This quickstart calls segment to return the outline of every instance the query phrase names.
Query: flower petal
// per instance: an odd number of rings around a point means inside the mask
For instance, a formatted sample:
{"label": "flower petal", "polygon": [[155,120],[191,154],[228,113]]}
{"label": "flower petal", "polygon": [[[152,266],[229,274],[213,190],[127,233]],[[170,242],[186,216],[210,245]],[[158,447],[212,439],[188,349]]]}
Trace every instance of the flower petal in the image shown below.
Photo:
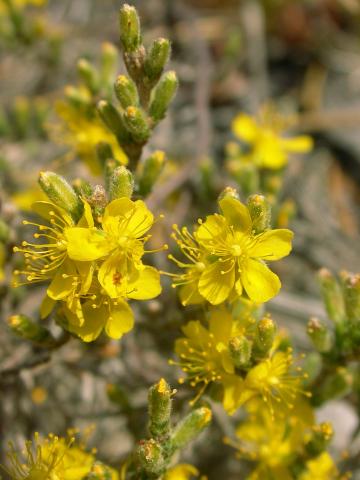
{"label": "flower petal", "polygon": [[134,322],[134,316],[132,310],[126,302],[122,300],[118,300],[116,305],[112,305],[110,309],[110,314],[108,318],[105,326],[105,330],[107,334],[110,338],[117,339],[121,338],[122,336],[133,328]]}
{"label": "flower petal", "polygon": [[112,298],[116,298],[120,297],[125,296],[127,289],[128,280],[128,276],[126,268],[126,259],[122,254],[114,254],[109,256],[102,264],[99,270],[98,275],[98,279],[101,285],[105,290],[108,295]]}
{"label": "flower petal", "polygon": [[189,480],[194,476],[198,477],[197,476],[199,475],[199,471],[193,466],[189,464],[179,464],[171,468],[165,473],[164,480]]}
{"label": "flower petal", "polygon": [[306,153],[311,151],[313,147],[313,140],[310,136],[302,135],[303,136],[299,136],[291,138],[283,138],[281,141],[284,149],[289,152],[300,153]]}
{"label": "flower petal", "polygon": [[68,321],[67,329],[71,332],[77,335],[85,342],[92,342],[99,336],[109,316],[109,310],[107,306],[103,305],[97,308],[93,308],[92,301],[84,303],[83,310],[84,322],[80,325],[75,314],[65,307],[64,312]]}
{"label": "flower petal", "polygon": [[250,257],[263,259],[267,261],[277,260],[282,258],[290,253],[292,246],[293,232],[287,229],[275,229],[263,233],[255,237],[255,240],[248,252]]}
{"label": "flower petal", "polygon": [[95,268],[93,262],[75,262],[76,268],[81,277],[81,288],[79,294],[83,295],[87,293],[91,285],[93,277],[94,270]]}
{"label": "flower petal", "polygon": [[127,236],[131,236],[138,238],[142,237],[151,227],[154,221],[153,215],[142,200],[138,200],[134,202],[126,197],[122,197],[111,202],[105,209],[103,220],[103,227],[105,231],[107,226],[112,217],[126,217],[128,220],[124,226]]}
{"label": "flower petal", "polygon": [[233,226],[235,230],[239,230],[243,232],[250,230],[252,223],[249,211],[245,205],[235,198],[230,196],[226,196],[219,201],[219,205],[229,225]]}
{"label": "flower petal", "polygon": [[140,271],[138,279],[134,282],[128,282],[128,290],[127,297],[130,298],[140,300],[146,300],[151,299],[157,297],[161,293],[160,274],[158,270],[153,267],[149,266],[145,266],[145,268]]}
{"label": "flower petal", "polygon": [[63,221],[69,226],[73,226],[74,223],[70,215],[66,211],[59,207],[49,202],[45,201],[37,201],[32,204],[31,209],[40,216],[50,222],[54,216],[49,213],[53,211],[56,215],[60,216]]}
{"label": "flower petal", "polygon": [[60,267],[57,271],[50,284],[47,290],[47,295],[54,300],[59,300],[64,299],[71,294],[74,290],[73,282],[74,282],[73,276],[77,274],[75,267],[71,261],[65,261]]}
{"label": "flower petal", "polygon": [[232,316],[228,310],[224,307],[220,307],[211,309],[209,323],[209,330],[214,336],[215,342],[222,342],[227,345],[229,340],[231,336],[232,325],[233,321]]}
{"label": "flower petal", "polygon": [[77,225],[79,227],[91,228],[94,227],[94,222],[91,208],[89,204],[84,200],[83,201],[84,209],[83,214]]}
{"label": "flower petal", "polygon": [[65,236],[68,242],[67,247],[68,254],[71,259],[81,261],[90,261],[98,259],[107,254],[111,248],[103,232],[99,230],[77,227],[72,228],[65,229]]}
{"label": "flower petal", "polygon": [[244,381],[240,376],[232,374],[234,375],[223,375],[223,384],[224,390],[222,403],[224,408],[229,415],[234,414],[237,409],[243,404],[245,400],[243,397]]}
{"label": "flower petal", "polygon": [[200,278],[198,288],[201,295],[213,305],[218,305],[227,299],[234,285],[235,275],[234,270],[234,265],[232,265],[231,260],[227,262],[222,262],[216,261],[205,269]]}
{"label": "flower petal", "polygon": [[279,292],[281,285],[280,281],[277,275],[272,272],[263,262],[252,259],[248,259],[241,272],[241,280],[245,290],[250,299],[256,303],[263,303],[269,300]]}
{"label": "flower petal", "polygon": [[203,245],[208,246],[208,242],[220,236],[226,236],[226,222],[224,217],[217,214],[207,216],[205,222],[201,224],[194,234],[195,238],[199,242]]}
{"label": "flower petal", "polygon": [[40,318],[43,319],[47,317],[50,314],[54,307],[56,303],[56,301],[51,298],[47,295],[46,295],[43,300],[40,307]]}
{"label": "flower petal", "polygon": [[232,123],[232,130],[235,135],[240,139],[246,142],[251,143],[255,141],[259,131],[259,128],[254,119],[250,116],[244,113],[237,115],[234,119]]}
{"label": "flower petal", "polygon": [[190,305],[200,304],[200,303],[204,302],[204,298],[202,297],[198,291],[197,285],[198,283],[198,279],[197,279],[192,282],[180,288],[179,293],[179,297],[181,302],[183,306]]}

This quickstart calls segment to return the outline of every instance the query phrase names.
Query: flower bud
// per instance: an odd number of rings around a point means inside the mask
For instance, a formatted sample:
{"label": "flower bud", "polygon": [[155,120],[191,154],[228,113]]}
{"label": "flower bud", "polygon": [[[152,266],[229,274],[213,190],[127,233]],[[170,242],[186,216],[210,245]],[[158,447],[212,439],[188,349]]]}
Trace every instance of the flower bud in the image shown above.
{"label": "flower bud", "polygon": [[137,447],[136,456],[138,462],[142,470],[148,475],[152,478],[159,478],[166,468],[166,464],[163,456],[162,451],[161,445],[153,439],[149,440],[141,441]]}
{"label": "flower bud", "polygon": [[172,392],[167,382],[162,378],[158,383],[150,387],[148,395],[149,413],[149,433],[155,438],[163,437],[169,434],[170,428],[171,404],[171,396]]}
{"label": "flower bud", "polygon": [[341,277],[343,285],[343,290],[345,305],[346,315],[349,321],[353,323],[360,323],[360,274],[352,274],[348,272],[341,272]]}
{"label": "flower bud", "polygon": [[97,156],[100,161],[100,163],[104,166],[106,165],[106,161],[114,158],[113,151],[111,147],[111,145],[106,142],[101,142],[96,145],[96,152]]}
{"label": "flower bud", "polygon": [[83,204],[69,183],[61,176],[53,172],[47,171],[49,172],[40,172],[39,177],[39,183],[42,189],[51,201],[57,206],[70,213],[74,220],[77,221],[81,216],[83,208]]}
{"label": "flower bud", "polygon": [[13,333],[20,337],[24,339],[29,340],[37,344],[47,347],[53,345],[55,341],[50,332],[44,327],[33,321],[28,317],[24,315],[12,315],[8,320],[8,324]]}
{"label": "flower bud", "polygon": [[257,235],[270,228],[271,216],[271,207],[267,199],[263,195],[255,194],[249,197],[247,204],[249,211],[253,224],[253,229]]}
{"label": "flower bud", "polygon": [[95,68],[85,59],[79,59],[77,66],[78,73],[80,77],[84,83],[91,93],[96,94],[99,90],[99,81],[98,74]]}
{"label": "flower bud", "polygon": [[10,229],[4,221],[0,218],[0,243],[5,243],[9,240],[10,234]]}
{"label": "flower bud", "polygon": [[230,172],[234,177],[238,183],[243,194],[246,196],[251,194],[255,191],[259,191],[260,185],[260,181],[259,172],[255,164],[249,163],[241,163],[236,159],[229,161],[227,167]]}
{"label": "flower bud", "polygon": [[139,191],[142,196],[148,195],[152,190],[163,169],[165,162],[165,153],[161,151],[156,151],[143,162],[140,176],[139,181]]}
{"label": "flower bud", "polygon": [[101,118],[105,124],[117,137],[121,144],[122,142],[126,143],[129,139],[129,136],[127,132],[121,115],[115,107],[110,103],[102,99],[97,106],[97,110]]}
{"label": "flower bud", "polygon": [[317,406],[322,404],[327,401],[338,398],[342,398],[350,392],[353,384],[353,376],[351,372],[344,367],[338,367],[336,371],[332,374],[327,377],[319,390],[319,392],[315,392],[313,396],[313,403]]}
{"label": "flower bud", "polygon": [[322,423],[314,426],[313,425],[310,439],[306,445],[306,449],[308,454],[313,457],[317,456],[321,453],[327,449],[333,437],[334,432],[331,423],[327,422]]}
{"label": "flower bud", "polygon": [[230,339],[228,346],[229,348],[229,352],[235,366],[235,367],[240,368],[244,367],[248,365],[251,357],[252,349],[252,343],[244,336],[238,336]]}
{"label": "flower bud", "polygon": [[14,122],[16,130],[17,135],[24,138],[27,134],[30,126],[30,118],[31,114],[30,109],[30,103],[28,98],[23,96],[19,96],[15,98],[14,105],[13,116],[14,114]]}
{"label": "flower bud", "polygon": [[333,338],[332,333],[318,318],[312,317],[309,321],[307,327],[307,333],[311,339],[315,347],[318,351],[322,353],[329,352],[333,345]]}
{"label": "flower bud", "polygon": [[124,115],[124,119],[127,130],[130,132],[133,139],[136,143],[142,144],[146,142],[150,136],[150,129],[146,117],[144,113],[141,109],[134,106],[129,106],[125,111]]}
{"label": "flower bud", "polygon": [[153,42],[149,52],[146,57],[145,61],[144,66],[145,73],[149,80],[151,85],[153,85],[158,81],[169,58],[171,50],[171,45],[169,40],[163,38],[159,38]]}
{"label": "flower bud", "polygon": [[139,102],[139,99],[136,85],[130,78],[124,75],[119,75],[116,80],[114,87],[115,93],[118,100],[122,108],[125,109],[130,106],[138,106]]}
{"label": "flower bud", "polygon": [[266,355],[270,350],[272,348],[276,333],[276,325],[272,319],[268,316],[266,316],[257,322],[257,326],[256,324],[255,343],[256,348],[261,355]]}
{"label": "flower bud", "polygon": [[141,40],[140,21],[135,7],[125,4],[121,7],[119,16],[120,28],[120,39],[123,46],[125,52],[134,52],[141,45]]}
{"label": "flower bud", "polygon": [[96,461],[93,465],[90,472],[86,475],[83,480],[112,480],[114,477],[114,471],[110,468],[102,463],[98,461]]}
{"label": "flower bud", "polygon": [[329,317],[332,321],[336,323],[342,323],[345,319],[345,307],[342,289],[339,283],[329,270],[322,268],[318,273],[318,277],[321,289],[321,292],[327,313]]}
{"label": "flower bud", "polygon": [[178,80],[175,71],[170,71],[165,73],[156,87],[153,93],[150,105],[149,110],[150,115],[156,123],[165,117],[166,112],[170,104],[176,93],[178,86]]}
{"label": "flower bud", "polygon": [[102,80],[109,84],[112,80],[113,76],[116,66],[118,56],[118,52],[116,47],[112,43],[108,42],[104,42],[102,45],[101,64],[101,76]]}
{"label": "flower bud", "polygon": [[85,92],[71,85],[65,87],[65,89],[64,93],[67,100],[70,104],[76,108],[80,108],[87,107],[89,106],[90,100],[89,95]]}
{"label": "flower bud", "polygon": [[131,198],[133,191],[134,186],[134,182],[132,174],[126,167],[122,166],[117,166],[114,170],[109,180],[109,187],[108,191],[110,200],[113,200],[118,198],[125,197]]}
{"label": "flower bud", "polygon": [[81,178],[77,178],[72,182],[72,186],[78,196],[87,198],[92,195],[93,191],[93,188],[91,184],[87,181]]}
{"label": "flower bud", "polygon": [[94,207],[95,211],[99,214],[106,206],[108,202],[106,192],[103,186],[101,185],[95,185],[91,196],[88,200],[89,204]]}
{"label": "flower bud", "polygon": [[176,427],[173,432],[171,436],[170,450],[173,452],[184,447],[194,439],[208,426],[210,422],[212,417],[212,413],[210,409],[206,407],[200,407],[190,412]]}
{"label": "flower bud", "polygon": [[219,194],[218,201],[219,202],[225,198],[228,197],[236,199],[239,199],[239,196],[237,191],[235,188],[228,186]]}

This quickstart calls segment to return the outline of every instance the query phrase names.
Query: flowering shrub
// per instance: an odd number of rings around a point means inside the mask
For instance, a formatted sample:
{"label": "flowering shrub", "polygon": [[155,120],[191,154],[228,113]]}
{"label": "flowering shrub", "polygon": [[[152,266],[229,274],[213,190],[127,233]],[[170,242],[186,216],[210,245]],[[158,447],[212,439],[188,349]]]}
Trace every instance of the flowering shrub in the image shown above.
{"label": "flowering shrub", "polygon": [[[43,289],[37,319],[19,309],[15,300],[7,323],[11,332],[33,348],[34,366],[38,365],[37,355],[46,354],[45,361],[58,362],[58,355],[73,342],[81,353],[76,362],[90,354],[97,363],[101,356],[113,356],[112,350],[121,338],[120,360],[125,371],[135,359],[127,360],[126,341],[135,332],[149,330],[155,341],[166,333],[166,355],[171,352],[168,362],[162,356],[163,369],[170,378],[178,377],[178,392],[163,377],[148,386],[148,417],[138,413],[136,400],[117,383],[107,385],[107,396],[132,427],[132,446],[123,457],[102,462],[95,449],[89,449],[73,430],[66,437],[34,434],[34,440],[27,441],[22,454],[13,441],[9,446],[4,471],[12,480],[174,480],[203,479],[202,447],[217,441],[238,459],[238,478],[266,480],[339,480],[349,478],[350,472],[344,459],[336,458],[329,447],[334,433],[331,423],[317,421],[316,409],[331,399],[350,397],[359,405],[360,276],[342,271],[337,278],[324,268],[319,274],[320,287],[331,325],[311,317],[306,330],[314,348],[309,355],[298,354],[292,335],[282,330],[268,310],[268,302],[278,295],[287,276],[277,268],[291,252],[294,233],[289,227],[288,203],[282,197],[283,180],[291,154],[309,152],[314,144],[309,136],[286,136],[287,122],[270,106],[263,108],[257,118],[241,112],[234,120],[231,129],[241,144],[231,143],[226,147],[226,169],[237,185],[227,187],[217,196],[217,211],[209,207],[193,227],[173,225],[172,242],[165,243],[157,228],[166,221],[153,198],[164,187],[162,172],[166,159],[164,152],[149,150],[148,143],[156,126],[164,119],[178,88],[176,72],[164,70],[170,57],[170,42],[160,37],[147,50],[143,44],[139,18],[135,7],[124,4],[120,10],[120,37],[127,74],[115,77],[116,48],[105,43],[99,69],[83,58],[78,63],[79,85],[67,87],[64,100],[57,102],[56,117],[48,126],[50,137],[69,147],[71,158],[79,158],[101,182],[95,185],[83,177],[70,181],[54,171],[41,171],[38,181],[45,198],[34,203],[21,231],[23,238],[14,247],[13,287],[18,291],[37,292],[38,283]],[[0,267],[6,267],[6,247],[11,234],[1,224]],[[169,291],[169,278],[181,302],[163,300],[162,290]],[[152,323],[152,314],[162,308],[161,315],[172,319],[162,327]],[[26,2],[5,1],[5,5],[23,10]],[[151,365],[140,365],[140,370],[157,369],[158,357]],[[186,448],[195,440],[194,454],[189,461]],[[212,429],[216,423],[225,425],[221,437]],[[40,393],[33,400],[41,404],[47,396]],[[171,248],[168,264],[161,252]],[[136,344],[137,351],[148,347]]]}

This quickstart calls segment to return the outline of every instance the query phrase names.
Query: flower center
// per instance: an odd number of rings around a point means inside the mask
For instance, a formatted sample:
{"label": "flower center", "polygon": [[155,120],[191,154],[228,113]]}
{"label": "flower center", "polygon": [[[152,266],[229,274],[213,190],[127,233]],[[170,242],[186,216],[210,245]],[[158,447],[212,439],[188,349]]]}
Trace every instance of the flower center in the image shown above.
{"label": "flower center", "polygon": [[118,238],[117,242],[119,247],[125,247],[127,245],[128,241],[128,237],[124,236],[122,236]]}
{"label": "flower center", "polygon": [[236,244],[233,244],[231,247],[231,251],[232,255],[237,257],[242,255],[243,251],[240,245]]}

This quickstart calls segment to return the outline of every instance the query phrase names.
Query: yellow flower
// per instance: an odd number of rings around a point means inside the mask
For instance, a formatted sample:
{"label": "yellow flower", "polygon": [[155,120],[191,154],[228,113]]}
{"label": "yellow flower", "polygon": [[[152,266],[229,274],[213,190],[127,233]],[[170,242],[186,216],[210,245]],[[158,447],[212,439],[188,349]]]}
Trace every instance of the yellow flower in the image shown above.
{"label": "yellow flower", "polygon": [[102,221],[102,229],[77,227],[68,231],[68,252],[71,259],[82,262],[97,260],[106,257],[99,268],[98,279],[100,284],[108,296],[113,299],[124,297],[139,299],[151,299],[160,294],[161,289],[159,272],[154,268],[143,264],[141,258],[145,252],[144,244],[150,237],[145,235],[155,222],[152,214],[141,200],[133,201],[125,197],[112,201],[105,209]]}
{"label": "yellow flower", "polygon": [[228,392],[224,399],[224,407],[229,413],[233,413],[241,406],[250,400],[258,398],[262,400],[269,411],[272,417],[283,414],[292,409],[299,396],[304,396],[309,397],[310,393],[304,391],[301,385],[301,381],[306,376],[298,373],[300,366],[295,370],[293,367],[293,358],[291,348],[286,352],[278,351],[273,353],[270,358],[265,359],[251,368],[247,374],[243,383],[236,384],[233,390]]}
{"label": "yellow flower", "polygon": [[[63,102],[56,103],[56,111],[60,121],[58,124],[49,125],[49,131],[54,140],[60,144],[66,144],[74,150],[75,154],[79,156],[89,168],[94,175],[100,175],[102,172],[102,166],[99,161],[96,152],[96,147],[98,143],[105,142],[111,146],[114,156],[121,164],[126,165],[128,161],[127,157],[119,145],[114,135],[107,129],[98,116],[95,110],[90,109],[90,113]],[[90,103],[90,94],[83,88],[81,91]]]}
{"label": "yellow flower", "polygon": [[99,336],[103,329],[110,338],[119,339],[126,333],[132,329],[134,324],[134,317],[133,312],[124,298],[112,299],[106,295],[102,295],[100,289],[96,290],[90,289],[86,297],[80,297],[80,312],[72,310],[64,303],[62,310],[67,322],[63,326],[71,332],[77,334],[84,342],[92,342]]}
{"label": "yellow flower", "polygon": [[[199,471],[193,465],[187,464],[179,464],[169,469],[164,476],[163,480],[189,480],[194,477],[198,477],[199,475]],[[200,478],[205,479],[205,476]]]}
{"label": "yellow flower", "polygon": [[236,432],[237,440],[233,441],[228,438],[224,438],[226,443],[236,448],[238,458],[243,458],[249,461],[256,462],[256,467],[248,478],[252,480],[271,480],[275,478],[283,480],[294,480],[290,468],[297,455],[302,452],[306,430],[313,421],[313,413],[309,404],[298,400],[294,409],[275,421],[268,409],[264,409],[260,401],[254,401],[247,409],[249,414],[246,420],[238,426]]}
{"label": "yellow flower", "polygon": [[[14,247],[14,252],[19,252],[23,254],[25,258],[25,270],[15,270],[14,277],[24,277],[24,283],[32,283],[41,282],[53,278],[59,268],[64,262],[67,257],[67,244],[66,233],[68,229],[75,225],[70,215],[62,209],[49,202],[35,202],[32,207],[33,211],[47,221],[48,225],[45,225],[24,220],[22,224],[36,227],[38,231],[32,236],[40,242],[34,243],[23,241],[21,247]],[[20,285],[19,281],[15,281],[15,285]]]}
{"label": "yellow flower", "polygon": [[307,136],[287,137],[284,134],[289,125],[289,120],[277,114],[271,106],[266,106],[261,110],[258,120],[246,114],[240,114],[233,120],[232,129],[236,136],[250,146],[251,149],[249,153],[241,154],[239,161],[253,163],[261,168],[274,169],[279,169],[285,166],[291,153],[306,153],[312,150],[313,143],[311,137]]}
{"label": "yellow flower", "polygon": [[[191,321],[182,328],[185,336],[176,340],[175,347],[175,351],[179,358],[178,363],[170,360],[170,364],[179,366],[186,375],[186,379],[182,377],[179,380],[180,383],[189,382],[190,386],[195,388],[200,387],[196,396],[191,403],[195,403],[204,392],[208,385],[213,382],[218,382],[223,386],[224,392],[224,396],[231,396],[235,382],[242,382],[242,379],[234,374],[235,370],[228,348],[228,344],[231,337],[239,333],[238,327],[232,318],[231,314],[223,308],[211,309],[208,329],[203,326],[199,321]],[[230,392],[226,391],[230,388]]]}
{"label": "yellow flower", "polygon": [[323,452],[317,457],[308,461],[306,464],[306,470],[300,474],[299,480],[337,480],[341,478],[338,470],[332,458],[327,452]]}
{"label": "yellow flower", "polygon": [[90,472],[95,459],[91,453],[87,453],[82,446],[76,445],[73,438],[66,439],[55,436],[51,434],[45,439],[40,439],[39,434],[34,434],[34,441],[30,441],[26,442],[25,458],[20,458],[13,445],[10,445],[10,451],[8,455],[11,464],[7,471],[12,480],[79,480],[83,478]]}
{"label": "yellow flower", "polygon": [[226,196],[218,202],[222,213],[208,216],[204,222],[199,221],[200,226],[191,238],[185,231],[181,238],[177,240],[182,250],[193,263],[188,265],[177,262],[179,266],[186,269],[185,276],[176,278],[174,285],[186,284],[189,289],[197,290],[201,296],[213,305],[217,305],[228,299],[233,299],[242,295],[243,290],[253,302],[258,303],[266,302],[277,294],[281,285],[279,278],[266,266],[265,261],[272,261],[277,260],[289,254],[293,235],[292,231],[285,229],[271,230],[255,235],[252,228],[252,222],[248,208],[238,200],[230,196]]}

